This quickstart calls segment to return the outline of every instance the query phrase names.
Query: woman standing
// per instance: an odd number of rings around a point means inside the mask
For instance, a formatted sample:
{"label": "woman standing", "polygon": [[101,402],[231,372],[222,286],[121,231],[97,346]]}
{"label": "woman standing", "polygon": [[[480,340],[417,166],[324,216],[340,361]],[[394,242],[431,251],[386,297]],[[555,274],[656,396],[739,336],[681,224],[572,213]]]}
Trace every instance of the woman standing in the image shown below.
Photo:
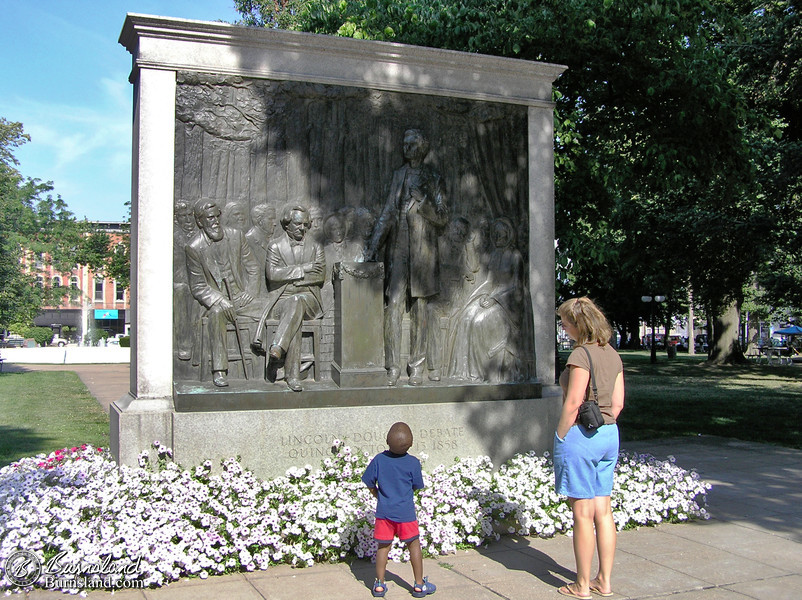
{"label": "woman standing", "polygon": [[[617,352],[609,343],[612,336],[612,329],[603,313],[590,299],[584,297],[568,300],[559,307],[558,314],[565,332],[576,344],[559,379],[563,392],[563,406],[554,441],[554,467],[557,493],[568,496],[573,513],[573,545],[576,563],[576,582],[560,587],[558,593],[583,600],[591,599],[591,592],[603,596],[612,596],[611,576],[616,544],[616,530],[611,507],[611,495],[619,445],[619,436],[616,420],[624,405],[624,383],[622,362]],[[591,365],[598,390],[598,401],[605,425],[590,431],[577,422],[578,409],[589,393]],[[599,567],[596,578],[589,578],[594,549],[598,551]]]}

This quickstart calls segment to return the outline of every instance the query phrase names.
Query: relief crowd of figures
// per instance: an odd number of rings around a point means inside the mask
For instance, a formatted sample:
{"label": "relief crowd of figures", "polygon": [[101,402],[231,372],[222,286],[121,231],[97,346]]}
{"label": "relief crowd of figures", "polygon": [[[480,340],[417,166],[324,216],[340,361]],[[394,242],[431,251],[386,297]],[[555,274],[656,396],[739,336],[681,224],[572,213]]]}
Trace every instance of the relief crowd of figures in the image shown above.
{"label": "relief crowd of figures", "polygon": [[[385,265],[384,349],[388,385],[395,385],[405,370],[410,386],[446,380],[503,383],[527,378],[522,353],[521,321],[524,313],[523,264],[515,225],[507,218],[449,216],[442,177],[424,161],[430,145],[419,129],[405,132],[403,146],[404,164],[394,172],[385,203],[378,215],[366,207],[343,206],[326,215],[314,204],[289,203],[278,212],[266,202],[224,201],[213,199],[177,199],[174,212],[174,346],[176,362],[187,379],[203,379],[204,369],[217,387],[228,387],[230,345],[242,358],[244,351],[265,354],[269,372],[283,379],[292,391],[302,391],[301,330],[305,319],[333,319],[332,267],[339,262],[382,261]],[[409,346],[402,349],[402,333],[405,314],[409,320]],[[267,320],[274,324],[270,339],[265,335]],[[247,367],[238,376],[248,378]]]}

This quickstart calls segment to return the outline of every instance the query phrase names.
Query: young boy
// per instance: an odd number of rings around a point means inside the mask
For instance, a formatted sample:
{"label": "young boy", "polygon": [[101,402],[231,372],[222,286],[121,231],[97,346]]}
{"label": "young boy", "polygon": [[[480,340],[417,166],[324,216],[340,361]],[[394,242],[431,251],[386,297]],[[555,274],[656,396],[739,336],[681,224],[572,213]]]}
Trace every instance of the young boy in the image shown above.
{"label": "young boy", "polygon": [[408,547],[414,576],[413,597],[422,598],[435,592],[436,586],[423,577],[423,565],[418,526],[412,490],[424,488],[420,462],[417,458],[407,453],[413,442],[412,432],[406,423],[397,422],[390,428],[386,439],[389,449],[375,456],[366,469],[362,479],[377,500],[374,538],[379,542],[376,558],[376,577],[372,591],[374,597],[382,597],[386,594],[385,573],[390,549],[395,535]]}

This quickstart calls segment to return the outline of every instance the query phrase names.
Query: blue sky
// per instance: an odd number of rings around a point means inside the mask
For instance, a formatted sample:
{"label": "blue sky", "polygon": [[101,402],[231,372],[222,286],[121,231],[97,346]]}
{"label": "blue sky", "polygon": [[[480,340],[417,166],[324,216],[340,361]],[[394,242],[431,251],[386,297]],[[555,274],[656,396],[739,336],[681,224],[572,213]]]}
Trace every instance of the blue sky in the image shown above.
{"label": "blue sky", "polygon": [[234,22],[238,17],[230,0],[0,0],[0,117],[21,122],[32,140],[15,151],[23,175],[53,182],[56,194],[60,194],[78,219],[120,221],[127,217],[126,201],[130,198],[132,87],[127,80],[131,69],[131,55],[117,42],[127,12],[204,20]]}

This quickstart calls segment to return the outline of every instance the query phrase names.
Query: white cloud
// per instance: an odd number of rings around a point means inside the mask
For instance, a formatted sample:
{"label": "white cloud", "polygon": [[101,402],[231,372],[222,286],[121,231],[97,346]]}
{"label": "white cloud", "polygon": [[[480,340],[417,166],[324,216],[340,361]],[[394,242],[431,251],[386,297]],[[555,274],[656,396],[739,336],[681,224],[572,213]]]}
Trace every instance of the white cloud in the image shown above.
{"label": "white cloud", "polygon": [[31,142],[18,149],[17,156],[20,161],[20,170],[24,175],[54,182],[55,193],[62,195],[77,216],[104,219],[119,219],[124,215],[123,203],[130,197],[131,129],[131,87],[126,77],[101,77],[95,86],[98,92],[92,105],[80,105],[46,101],[18,96],[0,101],[0,114],[11,120],[22,122],[26,132],[31,135]]}

